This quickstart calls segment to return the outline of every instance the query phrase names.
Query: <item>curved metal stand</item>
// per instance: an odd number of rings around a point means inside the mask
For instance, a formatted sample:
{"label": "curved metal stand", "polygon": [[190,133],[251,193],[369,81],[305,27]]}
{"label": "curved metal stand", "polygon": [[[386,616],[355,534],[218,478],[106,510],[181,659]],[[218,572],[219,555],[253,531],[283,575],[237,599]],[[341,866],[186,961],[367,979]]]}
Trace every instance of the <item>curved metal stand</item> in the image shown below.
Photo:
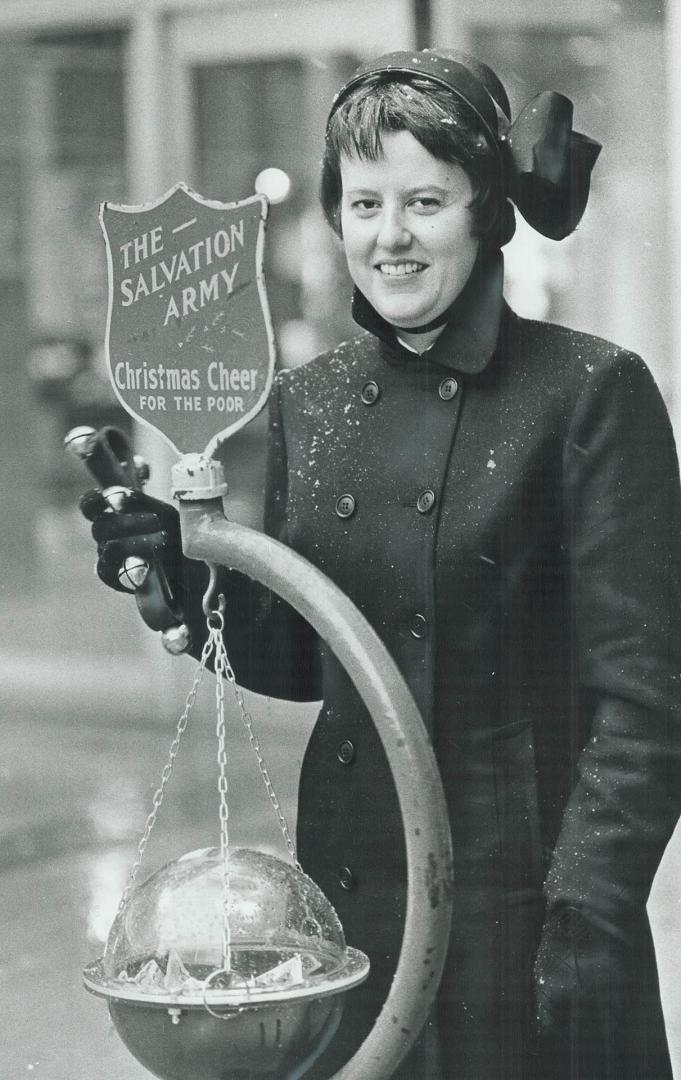
{"label": "curved metal stand", "polygon": [[422,1029],[442,976],[451,920],[452,894],[452,854],[448,815],[439,772],[427,733],[408,687],[379,637],[352,603],[323,573],[285,546],[252,529],[225,520],[221,500],[192,501],[179,498],[183,544],[186,556],[228,566],[266,585],[300,612],[332,649],[357,688],[376,725],[393,774],[404,825],[408,866],[407,906],[402,948],[392,987],[372,1031],[352,1059],[336,1075],[335,1080],[385,1080],[394,1072]]}

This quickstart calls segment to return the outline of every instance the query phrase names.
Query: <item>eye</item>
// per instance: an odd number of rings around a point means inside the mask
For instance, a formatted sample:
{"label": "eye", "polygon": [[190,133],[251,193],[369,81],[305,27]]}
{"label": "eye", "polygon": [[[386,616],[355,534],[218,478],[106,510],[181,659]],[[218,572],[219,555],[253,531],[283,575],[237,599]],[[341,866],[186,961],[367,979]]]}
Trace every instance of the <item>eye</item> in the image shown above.
{"label": "eye", "polygon": [[441,208],[442,204],[441,200],[435,196],[424,196],[415,197],[410,204],[416,211],[423,213],[432,213],[436,212]]}
{"label": "eye", "polygon": [[366,197],[352,201],[351,206],[352,210],[360,216],[367,216],[376,211],[379,207],[379,200],[372,198]]}

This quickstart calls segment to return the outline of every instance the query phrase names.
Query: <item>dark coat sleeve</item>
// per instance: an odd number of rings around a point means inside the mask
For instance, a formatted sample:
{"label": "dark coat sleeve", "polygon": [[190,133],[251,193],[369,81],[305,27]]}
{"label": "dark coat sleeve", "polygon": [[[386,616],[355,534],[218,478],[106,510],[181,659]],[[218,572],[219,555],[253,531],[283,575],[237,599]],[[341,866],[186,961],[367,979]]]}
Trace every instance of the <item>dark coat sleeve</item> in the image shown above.
{"label": "dark coat sleeve", "polygon": [[[229,568],[220,568],[216,591],[224,593],[226,600],[224,635],[229,658],[239,684],[257,693],[295,701],[314,701],[320,698],[317,636],[307,622],[278,596],[260,584]],[[265,499],[265,532],[282,543],[287,543],[287,464],[286,443],[279,401],[279,381],[275,380],[270,398]],[[194,655],[198,655],[207,636],[201,602],[204,590],[197,579],[205,580],[205,565],[196,563],[188,572],[195,580],[189,581],[185,590],[185,615],[192,631]]]}
{"label": "dark coat sleeve", "polygon": [[579,393],[564,451],[565,536],[570,559],[573,594],[572,666],[576,691],[573,709],[574,743],[579,747],[586,726],[587,740],[576,762],[574,783],[546,881],[547,916],[537,960],[537,984],[540,1027],[570,1036],[580,1026],[593,1034],[580,1040],[585,1053],[609,1054],[626,1029],[633,999],[647,992],[640,984],[642,954],[650,945],[645,906],[654,874],[679,816],[681,787],[681,515],[676,451],[666,411],[651,376],[638,357],[623,354],[595,367]]}

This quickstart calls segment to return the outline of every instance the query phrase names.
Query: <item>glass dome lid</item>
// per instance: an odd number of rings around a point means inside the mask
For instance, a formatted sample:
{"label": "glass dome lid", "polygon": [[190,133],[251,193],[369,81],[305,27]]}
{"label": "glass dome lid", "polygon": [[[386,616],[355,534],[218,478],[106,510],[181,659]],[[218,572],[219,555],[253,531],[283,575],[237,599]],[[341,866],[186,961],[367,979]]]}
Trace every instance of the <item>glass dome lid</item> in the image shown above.
{"label": "glass dome lid", "polygon": [[114,921],[103,956],[83,971],[85,986],[94,993],[111,999],[163,1006],[241,1007],[269,1002],[339,994],[363,981],[368,975],[369,961],[363,953],[347,946],[337,914],[319,887],[299,869],[268,853],[242,848],[229,850],[225,864],[218,847],[190,852],[162,867],[131,892]]}

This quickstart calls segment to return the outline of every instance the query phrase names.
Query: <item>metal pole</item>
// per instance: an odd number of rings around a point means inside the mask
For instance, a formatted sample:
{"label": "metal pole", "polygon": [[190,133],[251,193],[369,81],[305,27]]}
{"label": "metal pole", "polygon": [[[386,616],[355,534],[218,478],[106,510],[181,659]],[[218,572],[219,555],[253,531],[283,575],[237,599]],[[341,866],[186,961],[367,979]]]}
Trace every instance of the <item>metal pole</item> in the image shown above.
{"label": "metal pole", "polygon": [[391,990],[371,1033],[352,1059],[336,1075],[335,1080],[388,1080],[421,1031],[438,988],[444,966],[451,919],[452,895],[452,850],[447,808],[437,764],[425,727],[407,685],[378,636],[348,598],[325,575],[293,551],[261,533],[224,519],[221,498],[193,501],[179,497],[184,552],[188,557],[228,566],[269,587],[297,610],[327,642],[354,682],[376,726],[392,770],[404,826],[408,865],[407,906],[402,948]]}
{"label": "metal pole", "polygon": [[412,0],[415,45],[416,49],[421,49],[433,47],[432,34],[431,4],[430,0]]}
{"label": "metal pole", "polygon": [[669,189],[668,194],[671,264],[670,268],[672,308],[671,313],[671,356],[675,359],[672,366],[669,409],[677,440],[681,446],[681,373],[679,367],[679,357],[681,353],[681,146],[678,136],[679,124],[681,120],[681,66],[679,62],[679,44],[681,40],[681,0],[668,0],[665,11],[666,73],[668,84],[668,135],[665,146],[668,162]]}

